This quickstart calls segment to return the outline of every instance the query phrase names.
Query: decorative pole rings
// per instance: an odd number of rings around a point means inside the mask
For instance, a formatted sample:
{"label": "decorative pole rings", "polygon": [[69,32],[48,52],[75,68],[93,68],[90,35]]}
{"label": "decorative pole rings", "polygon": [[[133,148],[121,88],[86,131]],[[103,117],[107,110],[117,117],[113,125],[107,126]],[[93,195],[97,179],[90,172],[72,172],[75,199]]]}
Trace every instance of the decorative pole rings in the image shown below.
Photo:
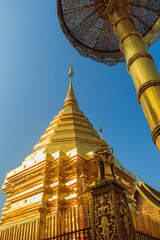
{"label": "decorative pole rings", "polygon": [[119,40],[120,45],[120,49],[123,53],[127,63],[127,71],[131,76],[133,80],[135,87],[137,91],[137,97],[138,101],[141,105],[150,127],[152,132],[152,138],[154,142],[157,146],[160,152],[160,77],[158,72],[154,64],[154,60],[152,56],[148,53],[142,38],[141,34],[138,33],[135,26],[134,21],[131,21],[128,0],[113,0],[108,2],[108,14],[111,21],[114,25],[114,30]]}

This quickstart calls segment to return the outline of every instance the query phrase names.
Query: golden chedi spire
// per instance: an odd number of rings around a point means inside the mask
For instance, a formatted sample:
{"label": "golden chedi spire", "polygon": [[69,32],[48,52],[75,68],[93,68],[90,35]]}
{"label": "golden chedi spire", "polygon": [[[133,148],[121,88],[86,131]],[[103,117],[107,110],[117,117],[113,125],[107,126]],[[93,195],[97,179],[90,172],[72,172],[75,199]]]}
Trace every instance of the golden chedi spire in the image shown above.
{"label": "golden chedi spire", "polygon": [[[34,152],[41,149],[45,147],[45,152],[48,152],[50,154],[59,150],[64,152],[68,152],[68,151],[77,147],[79,151],[85,154],[91,150],[95,150],[97,145],[99,141],[99,137],[97,133],[94,129],[93,126],[85,116],[81,110],[80,110],[75,97],[72,84],[72,79],[74,74],[72,65],[69,71],[70,82],[69,87],[66,98],[64,102],[63,108],[50,124],[46,130],[45,134],[41,136],[39,143],[34,146]],[[85,146],[81,144],[85,142]]]}
{"label": "golden chedi spire", "polygon": [[71,64],[71,66],[68,74],[70,78],[70,82],[68,90],[67,96],[64,102],[64,106],[63,107],[67,106],[68,105],[72,105],[76,107],[78,107],[77,101],[76,101],[73,89],[72,80],[72,79],[74,75],[73,68]]}
{"label": "golden chedi spire", "polygon": [[[28,221],[34,218],[40,218],[45,215],[43,211],[45,211],[49,214],[61,209],[68,208],[77,204],[79,200],[81,189],[79,186],[79,179],[82,172],[87,176],[87,183],[93,184],[96,174],[95,166],[93,156],[99,141],[99,136],[88,119],[79,108],[75,98],[72,84],[73,70],[72,65],[69,72],[70,82],[68,92],[63,108],[54,118],[50,123],[44,134],[41,137],[39,142],[35,145],[32,153],[28,156],[26,158],[19,167],[7,174],[5,181],[2,187],[3,191],[7,194],[7,200],[3,209],[0,225],[0,232],[2,227],[22,223],[22,221]],[[44,206],[46,206],[47,210],[46,211]]]}

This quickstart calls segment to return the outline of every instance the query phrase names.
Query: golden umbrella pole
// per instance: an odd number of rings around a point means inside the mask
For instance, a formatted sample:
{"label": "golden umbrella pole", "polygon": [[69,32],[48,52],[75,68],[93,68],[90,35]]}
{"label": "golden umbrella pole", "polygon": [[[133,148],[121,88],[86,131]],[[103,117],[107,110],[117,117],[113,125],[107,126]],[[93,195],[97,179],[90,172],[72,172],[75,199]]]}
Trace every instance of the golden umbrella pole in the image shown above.
{"label": "golden umbrella pole", "polygon": [[160,76],[154,63],[153,57],[148,53],[144,43],[141,35],[137,31],[134,23],[131,17],[127,0],[112,0],[108,2],[106,0],[105,4],[107,5],[108,11],[108,15],[110,20],[114,25],[114,30],[117,36],[118,36],[120,48],[124,55],[127,63],[127,69],[131,76],[133,80],[135,87],[137,91],[137,99],[141,105],[150,127],[152,134],[152,139],[157,146],[160,152]]}
{"label": "golden umbrella pole", "polygon": [[[137,93],[138,100],[142,107],[152,132],[152,138],[160,151],[160,76],[154,64],[154,61],[152,57],[147,51],[143,39],[145,39],[146,46],[149,46],[160,38],[160,0],[145,0],[141,1],[135,0],[72,0],[57,0],[58,15],[61,27],[67,38],[70,42],[82,56],[87,57],[91,59],[111,66],[119,62],[123,62],[123,53],[127,63],[127,71],[131,74]],[[120,52],[117,39],[118,41],[119,40],[121,52]],[[113,30],[111,22],[115,25]],[[114,35],[114,30],[115,32],[118,38]]]}

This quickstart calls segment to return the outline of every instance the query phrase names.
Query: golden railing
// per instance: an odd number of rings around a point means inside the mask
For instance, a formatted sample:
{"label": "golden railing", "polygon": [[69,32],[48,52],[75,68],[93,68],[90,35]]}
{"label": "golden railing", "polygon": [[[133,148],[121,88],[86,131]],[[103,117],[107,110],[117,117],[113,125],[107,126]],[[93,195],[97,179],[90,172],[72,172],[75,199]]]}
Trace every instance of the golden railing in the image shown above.
{"label": "golden railing", "polygon": [[12,226],[14,227],[7,228],[4,230],[0,231],[0,240],[38,240],[39,238],[39,220],[35,220],[35,221],[28,222],[23,224]]}
{"label": "golden railing", "polygon": [[[38,220],[27,222],[23,224],[14,226],[0,231],[0,240],[40,240],[40,233],[42,230],[42,236],[41,240],[72,240],[92,240],[91,232],[92,232],[90,220],[90,212],[88,206],[81,206],[54,213],[53,213],[46,217],[45,221],[42,223]],[[160,221],[153,220],[150,216],[137,212],[133,207],[131,210],[131,214],[136,235],[136,240],[160,240]]]}
{"label": "golden railing", "polygon": [[[147,240],[152,239],[160,239],[160,221],[154,220],[148,215],[145,215],[139,212],[137,212],[133,207],[131,210],[131,214],[134,227],[135,231],[136,231],[136,235],[138,240],[145,239]],[[140,237],[141,235],[141,239]],[[143,239],[142,237],[143,235]]]}
{"label": "golden railing", "polygon": [[136,235],[135,233],[136,240],[159,240],[160,238],[155,238],[146,234],[144,234],[140,232],[136,232]]}
{"label": "golden railing", "polygon": [[75,208],[77,207],[75,207],[67,210],[66,211],[58,212],[49,216],[46,218],[43,236],[42,238],[47,240],[50,239],[56,239],[67,240],[71,239],[80,240],[84,239],[89,240],[91,239],[91,227],[90,220],[89,207],[87,206],[83,206]]}
{"label": "golden railing", "polygon": [[91,227],[90,220],[89,207],[87,206],[80,206],[72,208],[71,208],[64,211],[60,211],[52,214],[46,217],[45,221],[42,223],[38,220],[33,221],[11,227],[0,231],[0,240],[31,240],[54,239],[63,239],[67,240],[71,239],[80,240],[84,239],[89,240],[91,239]]}

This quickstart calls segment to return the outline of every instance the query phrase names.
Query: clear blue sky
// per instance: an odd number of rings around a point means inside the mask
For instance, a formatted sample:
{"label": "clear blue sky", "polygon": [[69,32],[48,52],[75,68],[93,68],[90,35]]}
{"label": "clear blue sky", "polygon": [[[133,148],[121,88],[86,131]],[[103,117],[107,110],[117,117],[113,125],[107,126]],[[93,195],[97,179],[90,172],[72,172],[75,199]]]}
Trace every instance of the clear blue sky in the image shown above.
{"label": "clear blue sky", "polygon": [[[134,174],[138,173],[143,180],[154,188],[160,187],[160,157],[158,149],[151,140],[151,133],[148,125],[141,108],[136,99],[136,92],[131,79],[126,70],[126,64],[119,64],[113,67],[109,67],[80,56],[76,51],[69,43],[61,30],[58,20],[55,0],[6,0],[0,1],[0,117],[0,185],[2,185],[7,173],[20,165],[27,155],[31,154],[35,144],[39,141],[40,137],[45,131],[53,117],[56,116],[61,109],[66,96],[69,82],[68,73],[71,62],[74,68],[75,76],[73,80],[75,95],[78,101],[80,108],[90,120],[96,130],[98,130],[99,121],[101,121],[103,132],[103,136],[111,147],[113,147],[115,156],[121,163],[126,168]],[[160,41],[151,47],[150,51],[160,72]],[[0,210],[5,202],[5,195],[1,190],[0,197]]]}

